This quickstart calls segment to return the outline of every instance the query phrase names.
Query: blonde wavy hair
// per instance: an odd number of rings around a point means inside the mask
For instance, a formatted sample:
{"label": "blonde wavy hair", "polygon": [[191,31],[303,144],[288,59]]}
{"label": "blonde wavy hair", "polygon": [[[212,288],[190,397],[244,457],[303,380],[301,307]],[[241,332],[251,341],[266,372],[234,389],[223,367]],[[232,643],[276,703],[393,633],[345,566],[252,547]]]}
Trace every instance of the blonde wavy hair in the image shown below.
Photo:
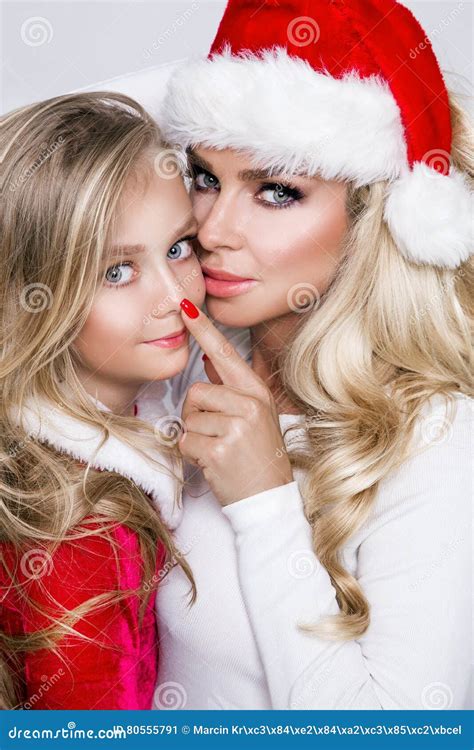
{"label": "blonde wavy hair", "polygon": [[[371,514],[379,483],[408,457],[410,436],[424,403],[435,394],[441,394],[452,405],[454,391],[472,396],[473,256],[455,270],[411,264],[400,254],[382,216],[387,183],[380,182],[358,188],[348,185],[347,207],[350,223],[337,273],[278,364],[285,391],[305,415],[309,449],[305,450],[295,441],[290,458],[294,466],[305,470],[303,491],[306,517],[311,525],[314,550],[331,577],[341,613],[301,627],[305,631],[330,639],[352,640],[366,632],[370,622],[370,606],[357,579],[346,571],[341,561],[341,548]],[[474,159],[471,122],[453,92],[449,92],[453,132],[452,163],[474,183]]]}
{"label": "blonde wavy hair", "polygon": [[[114,472],[94,470],[28,436],[10,415],[12,405],[21,411],[26,399],[39,396],[61,405],[64,412],[101,430],[104,442],[112,434],[156,462],[157,471],[172,473],[176,480],[176,500],[182,485],[182,465],[176,449],[159,446],[171,459],[172,471],[151,456],[157,452],[157,440],[152,427],[137,419],[99,410],[89,398],[76,374],[77,355],[72,345],[87,318],[105,271],[103,258],[126,182],[143,174],[138,168],[149,163],[147,158],[165,148],[157,124],[138,103],[126,96],[105,91],[57,97],[16,110],[1,118],[0,154],[2,158],[0,231],[1,235],[1,274],[0,449],[0,541],[11,544],[20,554],[32,548],[53,551],[64,540],[78,540],[95,533],[111,540],[110,531],[116,524],[124,524],[137,534],[143,558],[143,577],[140,591],[142,616],[156,583],[155,569],[158,543],[162,541],[168,554],[163,573],[179,564],[191,584],[193,604],[197,596],[193,573],[146,494],[133,482]],[[27,636],[13,637],[0,629],[0,707],[17,707],[19,686],[9,665],[17,663],[25,652],[55,648],[63,636],[74,633],[74,623],[92,608],[120,600],[136,592],[118,591],[91,599],[59,619],[49,614],[50,626]],[[25,600],[15,569],[8,570],[12,588]],[[64,400],[64,383],[71,395]],[[2,554],[0,565],[8,565]]]}

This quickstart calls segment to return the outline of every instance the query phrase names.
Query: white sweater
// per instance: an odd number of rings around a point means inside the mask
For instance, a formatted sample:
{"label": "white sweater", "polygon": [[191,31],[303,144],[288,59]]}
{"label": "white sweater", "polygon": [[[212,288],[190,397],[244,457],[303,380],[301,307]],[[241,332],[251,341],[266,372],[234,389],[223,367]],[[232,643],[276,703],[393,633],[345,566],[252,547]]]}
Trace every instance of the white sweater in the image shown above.
{"label": "white sweater", "polygon": [[[195,605],[188,607],[189,583],[178,566],[161,582],[157,599],[157,614],[160,637],[160,666],[154,708],[203,709],[373,709],[473,708],[469,687],[472,656],[472,399],[457,394],[454,420],[449,427],[440,396],[426,407],[415,437],[420,450],[380,484],[372,515],[343,548],[343,564],[358,580],[371,606],[370,628],[360,639],[335,643],[300,632],[297,622],[315,622],[319,617],[339,611],[328,573],[315,556],[296,476],[292,483],[248,497],[222,509],[200,472],[189,466],[190,483],[184,495],[182,520],[175,532],[177,544],[186,554],[196,580],[198,599]],[[178,416],[189,383],[206,380],[198,346],[194,347],[188,369],[174,380],[163,409]],[[232,338],[249,362],[248,334],[234,331]],[[280,419],[282,428],[301,417],[283,414]],[[285,442],[291,448],[291,435]]]}

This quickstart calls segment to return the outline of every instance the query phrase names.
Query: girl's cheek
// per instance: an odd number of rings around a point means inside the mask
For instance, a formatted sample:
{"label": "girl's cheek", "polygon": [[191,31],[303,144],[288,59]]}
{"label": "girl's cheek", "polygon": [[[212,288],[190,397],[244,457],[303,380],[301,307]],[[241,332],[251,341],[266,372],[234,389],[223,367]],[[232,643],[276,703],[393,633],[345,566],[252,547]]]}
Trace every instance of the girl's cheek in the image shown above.
{"label": "girl's cheek", "polygon": [[112,289],[106,288],[92,310],[85,327],[97,337],[101,337],[106,341],[108,336],[111,341],[118,336],[130,335],[131,331],[136,330],[140,318],[140,301],[136,294],[126,294],[127,288],[121,289]]}
{"label": "girl's cheek", "polygon": [[184,264],[187,266],[182,269],[179,277],[178,286],[179,290],[183,295],[191,298],[193,302],[200,306],[204,301],[206,292],[204,279],[198,258],[194,256],[189,264]]}

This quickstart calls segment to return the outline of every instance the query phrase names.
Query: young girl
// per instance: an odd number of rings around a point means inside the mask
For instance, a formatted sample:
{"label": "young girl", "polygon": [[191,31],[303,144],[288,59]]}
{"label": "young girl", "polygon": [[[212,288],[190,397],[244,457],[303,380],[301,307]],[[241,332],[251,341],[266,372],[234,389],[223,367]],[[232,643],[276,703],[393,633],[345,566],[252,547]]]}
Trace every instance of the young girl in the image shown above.
{"label": "young girl", "polygon": [[250,328],[250,340],[239,349],[253,361],[251,370],[212,328],[202,310],[186,323],[209,358],[210,385],[200,369],[198,348],[185,375],[191,383],[181,413],[187,429],[179,444],[184,456],[203,471],[183,496],[184,514],[175,539],[195,538],[189,557],[200,595],[191,615],[185,610],[185,580],[180,570],[173,571],[158,592],[162,655],[158,684],[181,684],[180,709],[407,709],[467,707],[471,666],[472,596],[472,257],[472,139],[466,116],[448,93],[426,34],[406,8],[391,0],[317,1],[308,3],[229,2],[208,59],[186,64],[171,79],[164,124],[169,139],[191,149],[194,175],[193,197],[210,315],[223,324]]}
{"label": "young girl", "polygon": [[[180,303],[184,295],[201,305],[204,294],[202,275],[191,245],[196,228],[177,153],[164,147],[156,124],[137,103],[125,96],[100,92],[59,97],[14,111],[1,119],[2,195],[1,221],[2,313],[0,511],[0,585],[1,702],[3,707],[74,709],[150,709],[157,671],[157,646],[153,591],[175,564],[180,567],[197,596],[190,567],[176,549],[171,534],[181,518],[180,465],[172,432],[177,426],[165,415],[167,380],[185,367],[188,357],[188,335],[180,317]],[[139,389],[143,397],[137,414],[136,399]],[[146,402],[148,384],[155,397]]]}

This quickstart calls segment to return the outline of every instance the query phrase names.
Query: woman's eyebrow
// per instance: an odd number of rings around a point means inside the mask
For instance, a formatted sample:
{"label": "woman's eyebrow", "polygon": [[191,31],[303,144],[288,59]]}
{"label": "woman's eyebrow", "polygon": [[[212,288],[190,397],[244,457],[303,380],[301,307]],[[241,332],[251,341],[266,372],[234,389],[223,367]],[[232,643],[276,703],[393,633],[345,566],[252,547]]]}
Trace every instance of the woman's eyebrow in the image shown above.
{"label": "woman's eyebrow", "polygon": [[188,152],[188,157],[190,162],[194,165],[202,167],[204,170],[212,172],[212,165],[203,158],[196,153],[191,149]]}
{"label": "woman's eyebrow", "polygon": [[[247,169],[239,171],[237,176],[240,181],[245,182],[260,180],[269,180],[272,176],[270,170],[264,169]],[[204,170],[214,175],[214,171],[212,165],[203,158],[191,150],[187,153],[192,164],[202,168]]]}
{"label": "woman's eyebrow", "polygon": [[271,171],[267,169],[246,169],[248,170],[243,170],[238,173],[238,179],[244,182],[273,179],[277,181],[275,177],[272,177]]}

